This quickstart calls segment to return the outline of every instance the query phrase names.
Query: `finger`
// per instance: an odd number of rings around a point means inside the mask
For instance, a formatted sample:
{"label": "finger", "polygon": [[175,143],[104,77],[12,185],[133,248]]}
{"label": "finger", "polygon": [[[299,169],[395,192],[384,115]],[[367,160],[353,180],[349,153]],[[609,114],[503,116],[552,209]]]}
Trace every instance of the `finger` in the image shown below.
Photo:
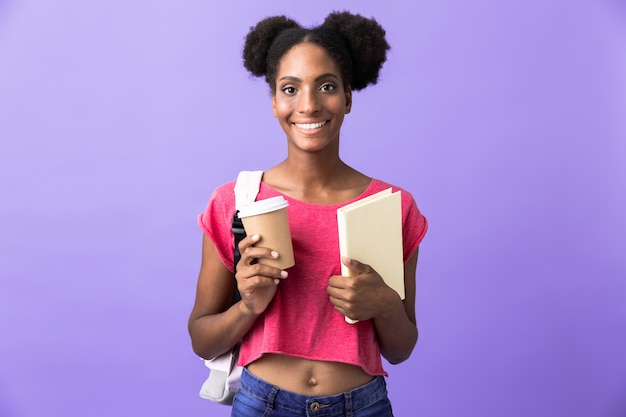
{"label": "finger", "polygon": [[331,297],[330,301],[333,305],[335,310],[343,316],[350,318],[352,320],[356,320],[356,316],[355,314],[351,309],[344,301],[339,299],[335,299]]}
{"label": "finger", "polygon": [[328,286],[330,290],[330,288],[340,289],[344,289],[348,287],[347,282],[347,277],[338,275],[340,276],[334,275],[336,276],[331,276],[328,282]]}
{"label": "finger", "polygon": [[255,276],[238,280],[237,285],[240,293],[242,297],[242,299],[246,299],[250,296],[254,295],[257,290],[261,290],[266,289],[272,287],[277,287],[281,283],[281,279],[258,275]]}
{"label": "finger", "polygon": [[343,313],[344,311],[344,300],[338,297],[331,295],[330,297],[329,295],[329,300],[334,307],[339,311]]}
{"label": "finger", "polygon": [[329,282],[329,284],[326,289],[328,294],[331,299],[331,301],[334,299],[340,299],[343,291],[343,288],[336,286]]}
{"label": "finger", "polygon": [[239,245],[239,249],[241,256],[241,262],[245,264],[251,264],[256,263],[255,259],[263,258],[274,259],[279,258],[280,254],[277,252],[269,248],[253,246],[260,240],[260,234],[255,234],[245,238],[241,241]]}
{"label": "finger", "polygon": [[237,273],[237,278],[247,279],[256,276],[263,276],[271,278],[285,278],[288,276],[288,272],[284,270],[268,265],[260,263],[255,263],[253,264],[247,265],[239,271]]}
{"label": "finger", "polygon": [[269,248],[259,247],[254,246],[250,246],[246,248],[241,253],[241,257],[246,260],[244,262],[248,264],[253,263],[257,262],[250,262],[254,259],[266,258],[267,259],[279,259],[279,253]]}
{"label": "finger", "polygon": [[255,288],[275,286],[281,282],[282,279],[258,275],[247,278],[244,278],[238,282],[238,287],[240,290],[240,292],[247,292],[255,289]]}
{"label": "finger", "polygon": [[242,253],[243,255],[243,253],[246,249],[247,248],[252,246],[260,240],[260,235],[256,234],[252,234],[254,235],[247,236],[242,239],[238,244],[238,248],[241,254]]}

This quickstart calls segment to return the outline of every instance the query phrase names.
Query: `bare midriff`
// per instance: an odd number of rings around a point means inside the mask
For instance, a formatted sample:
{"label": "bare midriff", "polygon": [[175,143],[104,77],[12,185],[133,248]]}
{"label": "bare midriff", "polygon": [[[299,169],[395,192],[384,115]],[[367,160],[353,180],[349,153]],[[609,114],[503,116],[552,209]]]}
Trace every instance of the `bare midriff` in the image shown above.
{"label": "bare midriff", "polygon": [[285,390],[311,396],[326,396],[333,395],[354,389],[364,385],[371,381],[374,377],[364,372],[362,368],[348,364],[335,362],[317,361],[275,354],[266,354],[259,359],[247,366],[249,372],[271,384]]}

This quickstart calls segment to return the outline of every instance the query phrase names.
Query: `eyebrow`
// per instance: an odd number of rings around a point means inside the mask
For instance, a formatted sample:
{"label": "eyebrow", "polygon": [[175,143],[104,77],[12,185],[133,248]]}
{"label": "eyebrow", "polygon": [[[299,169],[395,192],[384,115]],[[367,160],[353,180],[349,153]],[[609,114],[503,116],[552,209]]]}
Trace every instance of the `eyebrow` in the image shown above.
{"label": "eyebrow", "polygon": [[[337,80],[339,80],[339,79],[335,74],[331,73],[326,73],[316,77],[314,81],[317,82],[325,78],[333,78]],[[283,76],[285,77],[281,77],[278,81],[290,81],[301,82],[303,81],[299,78],[294,76]]]}

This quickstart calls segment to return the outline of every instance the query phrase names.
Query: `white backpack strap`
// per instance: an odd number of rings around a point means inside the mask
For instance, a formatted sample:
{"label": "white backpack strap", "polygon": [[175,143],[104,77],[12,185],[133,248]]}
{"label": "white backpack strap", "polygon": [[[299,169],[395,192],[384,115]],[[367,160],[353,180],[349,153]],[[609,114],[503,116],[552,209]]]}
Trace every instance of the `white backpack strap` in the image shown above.
{"label": "white backpack strap", "polygon": [[263,175],[263,171],[241,171],[238,176],[236,184],[234,188],[235,198],[235,208],[238,210],[254,202],[259,191],[261,180]]}

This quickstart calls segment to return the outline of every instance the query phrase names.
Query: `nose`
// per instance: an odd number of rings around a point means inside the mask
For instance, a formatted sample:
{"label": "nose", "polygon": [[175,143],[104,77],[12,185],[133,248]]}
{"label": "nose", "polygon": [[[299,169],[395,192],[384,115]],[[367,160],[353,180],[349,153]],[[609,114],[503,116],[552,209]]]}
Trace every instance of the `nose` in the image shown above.
{"label": "nose", "polygon": [[298,111],[303,114],[312,114],[318,112],[320,109],[320,102],[317,93],[314,89],[307,89],[302,90],[300,94],[298,106]]}

